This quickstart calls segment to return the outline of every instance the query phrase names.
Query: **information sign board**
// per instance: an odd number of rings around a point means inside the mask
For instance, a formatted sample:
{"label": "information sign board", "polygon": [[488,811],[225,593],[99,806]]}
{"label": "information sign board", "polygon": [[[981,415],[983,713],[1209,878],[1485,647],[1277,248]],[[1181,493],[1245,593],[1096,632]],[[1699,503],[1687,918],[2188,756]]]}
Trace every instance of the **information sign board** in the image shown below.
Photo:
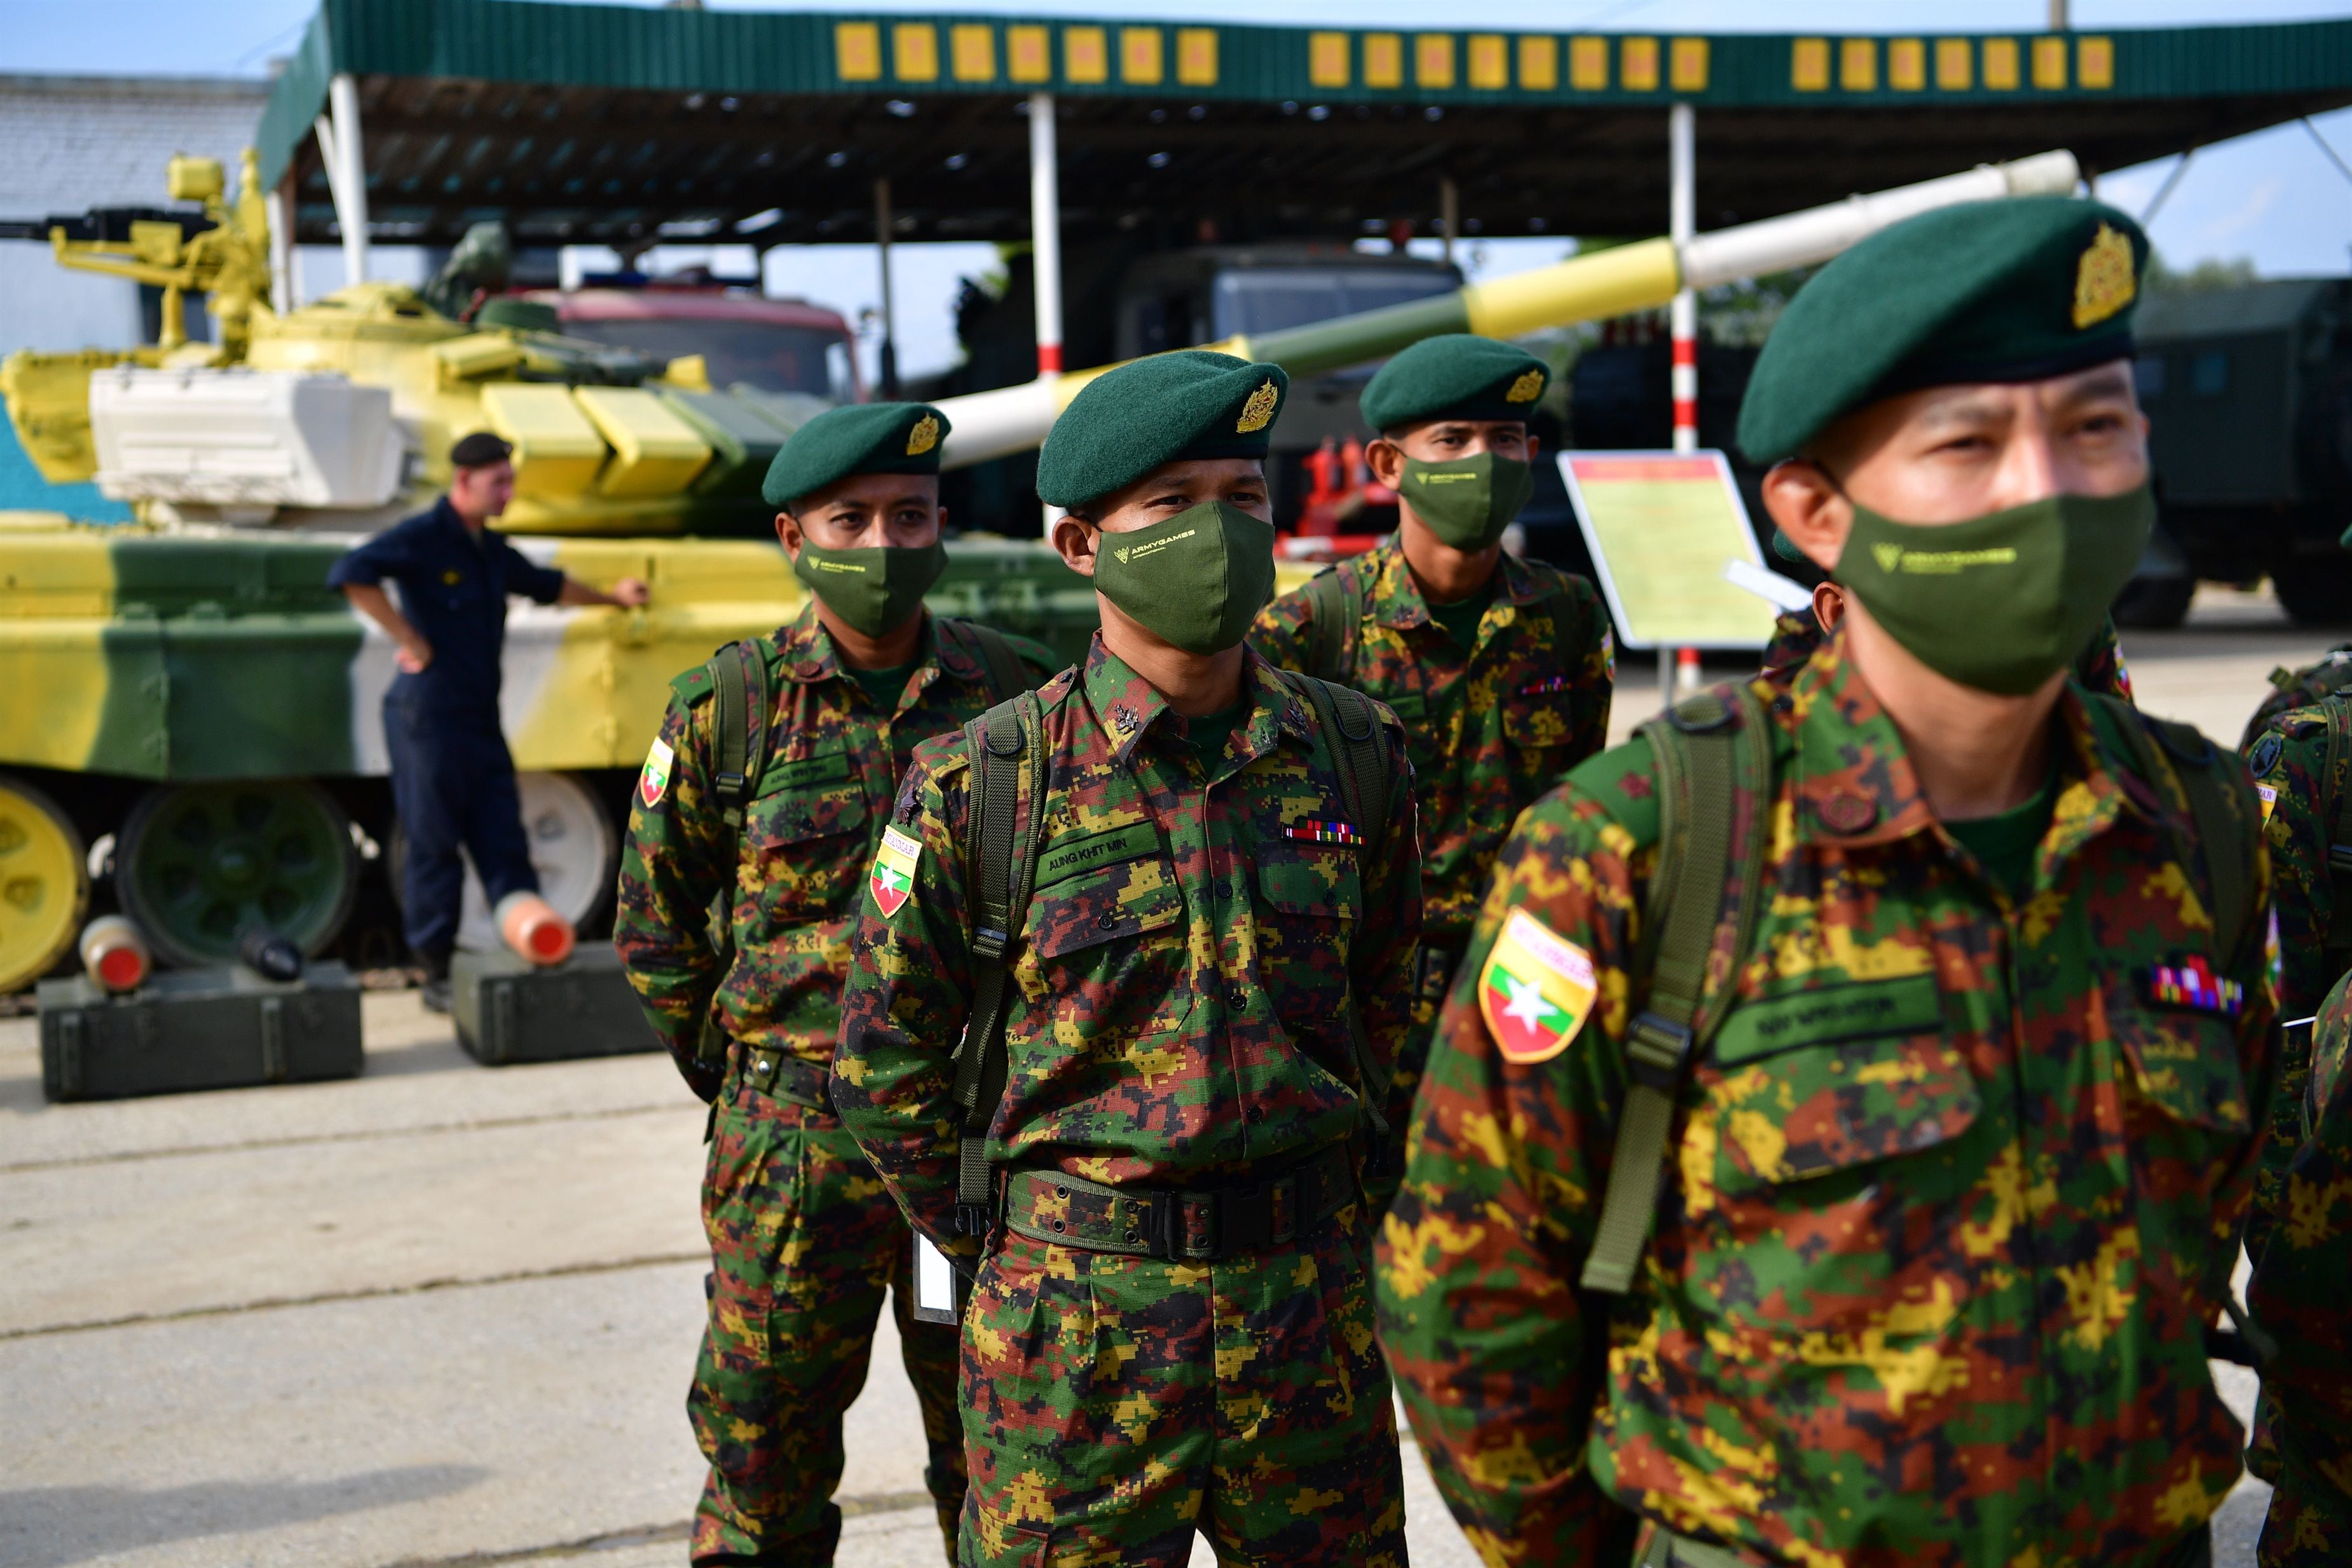
{"label": "information sign board", "polygon": [[1628,648],[1761,649],[1769,642],[1777,606],[1726,574],[1735,563],[1765,571],[1741,497],[1722,452],[1571,452],[1559,455],[1559,466],[1605,596]]}

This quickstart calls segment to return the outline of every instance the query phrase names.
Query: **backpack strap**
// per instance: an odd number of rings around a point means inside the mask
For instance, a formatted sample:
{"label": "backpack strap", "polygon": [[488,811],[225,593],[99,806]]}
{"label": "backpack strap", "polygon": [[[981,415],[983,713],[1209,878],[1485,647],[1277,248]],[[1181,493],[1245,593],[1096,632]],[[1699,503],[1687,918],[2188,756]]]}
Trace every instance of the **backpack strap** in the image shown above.
{"label": "backpack strap", "polygon": [[[741,832],[747,804],[756,796],[772,728],[767,664],[763,650],[756,639],[747,639],[718,648],[706,666],[716,691],[718,742],[710,792],[720,807],[730,874],[724,877],[709,908],[709,938],[724,974],[733,956],[731,907],[736,878],[731,873],[740,859]],[[697,1062],[723,1071],[728,1051],[728,1037],[712,1018],[707,1016],[696,1047]]]}
{"label": "backpack strap", "polygon": [[974,966],[972,1007],[955,1059],[954,1093],[961,1122],[956,1233],[984,1239],[994,1220],[993,1169],[987,1156],[987,1138],[1008,1072],[1004,1035],[1011,946],[1025,917],[1042,835],[1046,779],[1042,705],[1034,692],[1024,691],[994,706],[962,727],[971,773],[962,853],[970,911],[970,949]]}
{"label": "backpack strap", "polygon": [[1307,653],[1308,673],[1323,681],[1339,681],[1350,663],[1364,605],[1361,589],[1351,575],[1336,567],[1327,569],[1309,580],[1304,588],[1311,612]]}
{"label": "backpack strap", "polygon": [[2254,863],[2261,831],[2261,812],[2252,799],[2252,780],[2234,752],[2225,755],[2192,726],[2149,716],[2105,694],[2089,694],[2132,740],[2141,764],[2151,779],[2160,776],[2156,749],[2168,753],[2189,803],[2195,834],[2203,850],[2208,874],[2207,894],[2214,923],[2218,958],[2225,967],[2236,959],[2254,913],[2249,868]]}
{"label": "backpack strap", "polygon": [[1751,936],[1762,881],[1772,789],[1772,742],[1762,708],[1749,690],[1744,685],[1695,695],[1642,727],[1654,750],[1661,812],[1657,865],[1649,884],[1644,938],[1651,983],[1647,1008],[1632,1021],[1625,1046],[1629,1081],[1593,1244],[1581,1274],[1582,1288],[1609,1294],[1627,1293],[1651,1230],[1668,1153],[1667,1140],[1681,1082],[1713,1036]]}
{"label": "backpack strap", "polygon": [[[1322,678],[1278,670],[1279,677],[1306,700],[1339,774],[1344,805],[1362,837],[1358,864],[1381,854],[1397,780],[1388,749],[1381,742],[1378,715],[1371,699],[1358,690]],[[1349,1025],[1365,1116],[1374,1133],[1375,1171],[1385,1175],[1390,1126],[1381,1109],[1393,1075],[1375,1061],[1361,1012],[1351,994],[1349,1004]]]}
{"label": "backpack strap", "polygon": [[1003,702],[1032,687],[1023,663],[1008,639],[992,628],[972,622],[960,622],[978,647],[992,701]]}

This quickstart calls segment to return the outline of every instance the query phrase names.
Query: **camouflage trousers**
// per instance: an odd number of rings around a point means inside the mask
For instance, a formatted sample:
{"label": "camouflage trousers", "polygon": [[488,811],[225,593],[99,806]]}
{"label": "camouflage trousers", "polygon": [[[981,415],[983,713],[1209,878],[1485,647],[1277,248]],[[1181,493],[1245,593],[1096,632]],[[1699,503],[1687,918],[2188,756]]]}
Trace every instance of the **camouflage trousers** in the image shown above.
{"label": "camouflage trousers", "polygon": [[951,1563],[965,1481],[954,1400],[957,1348],[952,1330],[910,1320],[909,1233],[896,1206],[849,1135],[830,1114],[774,1098],[730,1080],[716,1110],[702,1206],[714,1260],[709,1317],[687,1407],[709,1470],[695,1521],[690,1557],[698,1564],[830,1564],[842,1521],[832,1497],[843,1472],[842,1416],[862,1389],[886,1289],[891,1287],[906,1370],[918,1396],[929,1457],[925,1474]]}
{"label": "camouflage trousers", "polygon": [[1068,1249],[1008,1233],[982,1266],[963,1321],[961,1389],[966,1451],[972,1479],[964,1516],[961,1561],[970,1568],[1051,1568],[1187,1563],[1196,1531],[1209,1538],[1222,1564],[1339,1564],[1405,1568],[1402,1477],[1390,1380],[1374,1340],[1367,1248],[1354,1204],[1297,1243],[1209,1265]]}
{"label": "camouflage trousers", "polygon": [[2265,1411],[2258,1412],[2256,1435],[2248,1468],[2275,1487],[2258,1542],[2256,1560],[2260,1568],[2337,1568],[2352,1560],[2352,1494],[2309,1458],[2286,1452],[2274,1440]]}

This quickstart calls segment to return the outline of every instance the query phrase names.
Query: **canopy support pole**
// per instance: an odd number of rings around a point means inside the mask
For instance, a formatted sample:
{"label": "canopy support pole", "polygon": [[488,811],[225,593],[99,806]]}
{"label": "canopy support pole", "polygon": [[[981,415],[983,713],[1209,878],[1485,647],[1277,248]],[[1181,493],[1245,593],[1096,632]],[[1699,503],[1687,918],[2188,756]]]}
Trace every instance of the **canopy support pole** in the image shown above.
{"label": "canopy support pole", "polygon": [[268,199],[271,307],[275,313],[282,317],[299,308],[295,246],[296,198],[296,178],[289,160],[288,171]]}
{"label": "canopy support pole", "polygon": [[[1028,98],[1034,304],[1038,381],[1048,383],[1057,380],[1063,369],[1062,283],[1055,95],[1037,91]],[[1062,509],[1047,504],[1042,507],[1042,529],[1049,539]]]}
{"label": "canopy support pole", "polygon": [[899,388],[895,350],[895,319],[890,256],[893,225],[890,183],[887,177],[875,181],[874,194],[879,271],[881,338],[877,360],[879,392],[885,400],[897,400]]}
{"label": "canopy support pole", "polygon": [[1458,188],[1451,176],[1441,176],[1440,183],[1441,224],[1443,234],[1443,259],[1449,266],[1454,265],[1455,239],[1459,224]]}
{"label": "canopy support pole", "polygon": [[362,144],[355,81],[349,72],[340,72],[331,77],[329,91],[334,160],[341,172],[330,175],[344,256],[347,287],[365,281],[367,272],[369,228]]}
{"label": "canopy support pole", "polygon": [[1060,234],[1055,94],[1036,91],[1028,99],[1037,369],[1041,379],[1053,379],[1061,373],[1063,340]]}
{"label": "canopy support pole", "polygon": [[[1696,292],[1686,285],[1676,291],[1670,305],[1672,363],[1673,449],[1679,454],[1697,451],[1697,316]],[[1679,254],[1695,235],[1695,111],[1688,103],[1675,103],[1669,110],[1670,197],[1669,235]]]}

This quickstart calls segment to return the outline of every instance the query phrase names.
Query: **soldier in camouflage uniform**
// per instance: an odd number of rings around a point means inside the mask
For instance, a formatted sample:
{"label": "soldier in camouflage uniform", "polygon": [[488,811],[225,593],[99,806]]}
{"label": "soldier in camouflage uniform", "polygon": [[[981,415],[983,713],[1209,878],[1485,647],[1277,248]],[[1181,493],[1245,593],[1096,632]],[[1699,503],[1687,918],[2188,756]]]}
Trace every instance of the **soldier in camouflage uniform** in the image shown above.
{"label": "soldier in camouflage uniform", "polygon": [[2352,1291],[2352,977],[2340,978],[2321,1002],[2304,1092],[2273,1120],[2273,1138],[2285,1134],[2291,1159],[2282,1162],[2276,1196],[2259,1198],[2268,1224],[2247,1296],[2255,1321],[2276,1347],[2265,1366],[2249,1468],[2275,1487],[2257,1552],[2262,1568],[2336,1568],[2352,1559],[2352,1315],[2345,1305]]}
{"label": "soldier in camouflage uniform", "polygon": [[[1407,1176],[1379,1244],[1381,1335],[1442,1491],[1488,1563],[1624,1563],[1716,1565],[1764,1561],[1851,1568],[2204,1563],[2208,1517],[2240,1475],[2239,1429],[2210,1381],[2201,1332],[2221,1311],[2274,1076],[2273,1009],[2258,915],[2266,877],[2252,797],[2202,742],[2067,681],[2067,665],[2135,565],[2153,512],[2127,325],[2146,243],[2127,216],[2088,202],[2017,199],[1921,215],[1856,246],[1800,292],[1759,360],[1740,425],[1774,518],[1847,590],[1843,622],[1793,677],[1703,693],[1529,810],[1506,849],[1423,1080]],[[1691,761],[1703,743],[1762,753],[1753,784],[1662,802],[1661,760]]]}
{"label": "soldier in camouflage uniform", "polygon": [[[1399,492],[1399,531],[1375,549],[1265,608],[1251,632],[1255,646],[1276,665],[1344,682],[1382,701],[1403,721],[1411,746],[1423,851],[1424,925],[1415,988],[1414,1027],[1397,1068],[1401,1085],[1417,1083],[1430,1033],[1505,835],[1521,810],[1606,743],[1614,672],[1611,620],[1591,583],[1546,564],[1507,555],[1499,540],[1530,493],[1537,445],[1525,423],[1549,377],[1542,361],[1517,346],[1465,333],[1429,338],[1394,356],[1369,382],[1359,403],[1366,423],[1381,433],[1366,451],[1374,476]],[[1352,606],[1353,625],[1318,625]]]}
{"label": "soldier in camouflage uniform", "polygon": [[[947,421],[923,404],[881,403],[831,410],[805,424],[777,455],[765,486],[782,541],[815,597],[800,617],[766,638],[719,651],[747,672],[745,706],[756,705],[761,661],[769,705],[744,716],[747,755],[762,758],[738,832],[727,824],[719,778],[739,765],[722,753],[713,665],[682,675],[638,786],[620,881],[614,941],[654,1026],[713,1115],[702,1208],[714,1258],[709,1321],[688,1403],[709,1469],[691,1548],[697,1563],[829,1563],[841,1519],[831,1497],[843,1469],[842,1416],[861,1388],[886,1289],[894,1277],[903,1358],[921,1406],[930,1460],[926,1474],[951,1557],[964,1486],[953,1395],[953,1334],[908,1317],[908,1233],[896,1208],[830,1108],[827,1085],[857,893],[915,743],[958,725],[1053,667],[1045,649],[923,612],[921,594],[940,570],[938,449]],[[729,913],[731,964],[704,934],[715,900]]]}
{"label": "soldier in camouflage uniform", "polygon": [[2314,1038],[2313,1020],[2330,988],[2352,963],[2352,909],[2338,930],[2337,875],[2330,859],[2339,812],[2352,779],[2352,693],[2278,713],[2247,737],[2245,755],[2261,802],[2273,867],[2273,904],[2281,960],[2278,990],[2283,1029],[2280,1090],[2247,1245],[2259,1259],[2271,1223],[2281,1208],[2280,1183],[2301,1139]]}
{"label": "soldier in camouflage uniform", "polygon": [[1225,1563],[1404,1563],[1400,1466],[1388,1378],[1373,1340],[1361,1163],[1368,1104],[1405,1028],[1422,890],[1402,731],[1370,703],[1360,714],[1394,786],[1379,821],[1357,821],[1312,689],[1277,672],[1243,642],[1273,582],[1273,537],[1260,460],[1287,380],[1277,367],[1189,350],[1136,362],[1089,383],[1055,426],[1040,459],[1038,493],[1072,511],[1054,531],[1064,558],[1095,582],[1104,624],[1085,661],[1043,686],[1024,751],[1045,768],[1033,890],[1004,951],[1003,1088],[983,1117],[990,1175],[961,1203],[954,1054],[990,962],[974,946],[973,758],[966,737],[940,737],[918,750],[865,907],[834,1073],[842,1115],[915,1225],[975,1278],[963,1315],[963,1414],[971,1486],[961,1549],[966,1564],[1184,1564],[1200,1532]]}

